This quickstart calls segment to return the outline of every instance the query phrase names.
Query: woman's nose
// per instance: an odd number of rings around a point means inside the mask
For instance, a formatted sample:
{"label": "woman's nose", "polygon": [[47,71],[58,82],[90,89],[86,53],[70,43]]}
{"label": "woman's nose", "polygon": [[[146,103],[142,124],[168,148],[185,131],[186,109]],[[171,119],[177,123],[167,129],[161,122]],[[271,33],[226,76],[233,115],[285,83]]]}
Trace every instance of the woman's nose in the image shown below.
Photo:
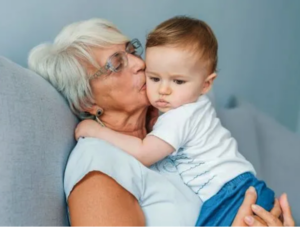
{"label": "woman's nose", "polygon": [[159,88],[159,94],[162,95],[170,95],[171,93],[172,92],[170,87],[166,84],[162,83]]}
{"label": "woman's nose", "polygon": [[128,53],[129,63],[129,67],[132,67],[133,73],[135,73],[135,74],[142,70],[145,70],[146,65],[145,64],[145,63],[141,57],[140,59],[140,57],[129,54]]}

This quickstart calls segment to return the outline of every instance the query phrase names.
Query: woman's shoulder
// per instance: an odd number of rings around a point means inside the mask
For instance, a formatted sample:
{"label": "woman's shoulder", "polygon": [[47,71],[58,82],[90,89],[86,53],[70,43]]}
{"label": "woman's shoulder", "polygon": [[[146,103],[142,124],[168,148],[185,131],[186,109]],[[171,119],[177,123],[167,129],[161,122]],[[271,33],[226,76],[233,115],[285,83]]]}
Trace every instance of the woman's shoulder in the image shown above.
{"label": "woman's shoulder", "polygon": [[141,164],[131,156],[114,146],[102,140],[94,138],[80,138],[78,142],[70,154],[65,171],[64,184],[65,193],[67,198],[75,185],[89,173],[93,171],[99,171],[111,177],[138,199],[139,200],[142,183],[143,174],[141,168]]}

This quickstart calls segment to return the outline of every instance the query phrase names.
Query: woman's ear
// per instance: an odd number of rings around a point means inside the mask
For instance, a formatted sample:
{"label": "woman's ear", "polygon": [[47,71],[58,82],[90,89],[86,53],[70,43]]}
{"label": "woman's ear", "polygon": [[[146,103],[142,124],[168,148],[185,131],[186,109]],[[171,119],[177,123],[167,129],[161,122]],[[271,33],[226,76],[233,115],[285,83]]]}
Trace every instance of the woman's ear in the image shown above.
{"label": "woman's ear", "polygon": [[86,108],[84,111],[89,113],[94,116],[96,116],[99,110],[102,110],[102,114],[103,113],[103,109],[97,105],[95,104],[93,105],[89,108]]}
{"label": "woman's ear", "polygon": [[218,76],[217,75],[216,73],[214,73],[210,74],[205,80],[202,88],[202,95],[208,93],[212,87],[214,79]]}

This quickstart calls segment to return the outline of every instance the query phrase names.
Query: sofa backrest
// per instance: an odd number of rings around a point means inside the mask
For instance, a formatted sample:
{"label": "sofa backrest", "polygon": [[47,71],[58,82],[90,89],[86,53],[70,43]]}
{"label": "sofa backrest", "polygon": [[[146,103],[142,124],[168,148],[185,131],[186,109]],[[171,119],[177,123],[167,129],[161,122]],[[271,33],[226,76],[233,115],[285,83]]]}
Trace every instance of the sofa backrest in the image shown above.
{"label": "sofa backrest", "polygon": [[78,121],[76,117],[71,112],[64,98],[45,80],[33,72],[18,65],[0,56],[0,199],[0,225],[30,225],[34,226],[45,225],[51,226],[60,225],[68,225],[66,202],[63,187],[63,176],[66,163],[70,152],[75,145],[74,136],[74,129]]}

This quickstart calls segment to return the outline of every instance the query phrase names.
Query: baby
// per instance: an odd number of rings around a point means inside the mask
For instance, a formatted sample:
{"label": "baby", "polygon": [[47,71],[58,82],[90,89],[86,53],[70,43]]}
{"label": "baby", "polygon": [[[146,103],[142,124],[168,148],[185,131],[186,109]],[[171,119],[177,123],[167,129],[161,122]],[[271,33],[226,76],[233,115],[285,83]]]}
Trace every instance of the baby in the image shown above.
{"label": "baby", "polygon": [[258,196],[257,204],[269,211],[273,207],[274,197],[273,191],[266,187],[265,183],[256,179],[254,167],[238,152],[237,143],[228,131],[222,126],[210,101],[205,94],[211,89],[213,82],[216,77],[218,43],[212,30],[205,22],[187,17],[175,17],[160,24],[147,36],[146,51],[146,88],[149,101],[153,106],[163,113],[158,119],[152,130],[143,140],[138,138],[122,134],[96,124],[88,127],[80,126],[77,136],[85,136],[96,137],[108,141],[133,156],[145,165],[149,166],[168,156],[173,160],[184,183],[194,191],[204,203],[196,225],[200,226],[207,225],[212,226],[221,225],[230,226],[243,200],[245,192],[250,186],[255,186]]}

